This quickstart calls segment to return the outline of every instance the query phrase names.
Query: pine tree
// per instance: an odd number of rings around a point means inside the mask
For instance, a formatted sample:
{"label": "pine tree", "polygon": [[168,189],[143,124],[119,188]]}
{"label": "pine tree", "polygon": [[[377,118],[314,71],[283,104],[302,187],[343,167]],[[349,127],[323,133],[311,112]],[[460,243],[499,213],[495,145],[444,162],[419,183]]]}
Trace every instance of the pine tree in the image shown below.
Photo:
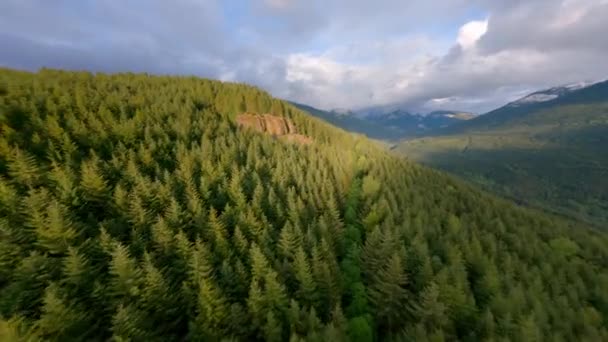
{"label": "pine tree", "polygon": [[242,182],[241,175],[238,169],[233,169],[229,185],[229,194],[231,199],[237,208],[244,208],[247,203],[247,198],[243,192],[241,184]]}
{"label": "pine tree", "polygon": [[372,328],[370,325],[369,321],[365,318],[361,316],[358,316],[348,321],[348,336],[351,341],[363,341],[361,342],[373,341],[373,335]]}
{"label": "pine tree", "polygon": [[158,216],[156,223],[152,227],[151,231],[152,239],[158,248],[164,253],[168,253],[172,247],[174,234],[165,221],[162,216]]}
{"label": "pine tree", "polygon": [[86,284],[91,280],[92,274],[92,270],[89,258],[76,247],[69,247],[63,263],[63,271],[64,277],[63,282],[75,286],[80,289],[84,289]]}
{"label": "pine tree", "polygon": [[197,241],[190,263],[190,283],[197,295],[196,314],[196,318],[191,329],[191,337],[197,336],[203,338],[217,338],[221,337],[225,330],[227,324],[226,320],[229,314],[229,306],[221,291],[217,286],[214,268],[211,259],[211,254],[206,247],[201,241]]}
{"label": "pine tree", "polygon": [[212,239],[214,242],[215,247],[218,254],[224,257],[227,257],[229,252],[229,247],[227,239],[228,234],[227,233],[225,225],[222,221],[217,215],[215,209],[211,208],[209,211],[209,216],[208,220],[212,235]]}
{"label": "pine tree", "polygon": [[259,328],[263,328],[270,312],[275,312],[278,316],[274,316],[274,313],[272,317],[280,317],[287,310],[287,298],[284,286],[279,282],[277,273],[273,270],[257,245],[253,244],[251,248],[252,277],[248,301],[248,305],[252,318]]}
{"label": "pine tree", "polygon": [[147,322],[147,318],[144,312],[131,305],[119,305],[112,318],[112,324],[111,329],[113,334],[112,339],[119,341],[143,341],[150,340],[152,336],[149,329],[151,328]]}
{"label": "pine tree", "polygon": [[282,341],[283,339],[282,334],[283,336],[283,329],[280,321],[276,318],[274,313],[270,310],[267,314],[264,326],[263,325],[264,339],[266,341],[272,342],[277,341]]}
{"label": "pine tree", "polygon": [[154,265],[151,255],[146,253],[144,257],[143,265],[142,269],[144,276],[142,287],[141,296],[139,300],[142,306],[148,314],[147,320],[151,322],[158,323],[154,326],[154,330],[157,336],[169,336],[171,331],[177,327],[175,326],[179,323],[177,318],[182,310],[178,297],[171,285],[165,280],[166,275]]}
{"label": "pine tree", "polygon": [[114,189],[112,196],[112,206],[116,213],[126,218],[129,214],[129,202],[130,204],[129,197],[128,193],[119,183]]}
{"label": "pine tree", "polygon": [[301,247],[296,250],[293,268],[294,268],[296,278],[299,284],[299,287],[297,292],[298,298],[301,302],[313,307],[317,304],[317,287],[314,279],[312,275],[310,265],[307,257],[303,249]]}
{"label": "pine tree", "polygon": [[302,239],[301,232],[292,225],[294,224],[287,222],[283,228],[280,233],[278,242],[278,246],[277,246],[281,256],[290,260],[292,260],[295,256],[296,251],[302,246]]}
{"label": "pine tree", "polygon": [[51,170],[49,177],[56,185],[57,192],[57,196],[64,205],[77,205],[78,203],[77,189],[75,176],[69,168],[62,167],[59,163],[53,162]]}
{"label": "pine tree", "polygon": [[33,340],[40,339],[32,329],[26,325],[24,318],[20,317],[14,317],[8,320],[0,319],[0,340],[5,341],[28,341]]}
{"label": "pine tree", "polygon": [[425,288],[431,280],[433,275],[433,270],[427,244],[424,238],[420,237],[414,240],[407,252],[406,264],[406,268],[410,276],[410,283],[415,292],[420,292]]}
{"label": "pine tree", "polygon": [[47,288],[44,295],[43,305],[41,309],[42,313],[35,325],[34,329],[37,335],[46,340],[62,341],[68,338],[72,338],[85,339],[91,322],[86,312],[77,309],[68,303],[66,298],[62,298],[59,287],[55,284],[51,284]]}
{"label": "pine tree", "polygon": [[66,253],[68,249],[75,241],[78,237],[78,232],[69,218],[68,213],[66,208],[56,202],[51,202],[47,209],[47,216],[44,225],[38,225],[35,230],[37,237],[37,244],[52,254],[58,255],[62,255]]}
{"label": "pine tree", "polygon": [[0,177],[0,212],[5,218],[10,219],[18,219],[20,207],[20,203],[21,199],[20,195],[14,187],[8,183],[8,181],[2,177]]}
{"label": "pine tree", "polygon": [[331,321],[326,326],[323,333],[323,340],[330,341],[347,341],[346,330],[347,326],[347,322],[342,311],[340,306],[336,305],[332,311],[331,317]]}
{"label": "pine tree", "polygon": [[128,217],[131,224],[136,228],[143,228],[149,225],[151,218],[151,214],[144,204],[144,200],[139,196],[135,193],[131,193],[128,200],[129,202]]}
{"label": "pine tree", "polygon": [[32,188],[39,184],[41,176],[41,170],[34,156],[18,148],[14,148],[9,158],[8,171],[9,176],[14,179],[15,184],[23,185],[28,188]]}
{"label": "pine tree", "polygon": [[364,276],[368,281],[372,281],[374,277],[385,263],[388,257],[387,252],[391,253],[383,248],[383,240],[381,228],[376,227],[369,233],[362,251],[361,260],[362,272]]}
{"label": "pine tree", "polygon": [[119,298],[136,296],[140,294],[141,270],[136,263],[131,257],[126,247],[119,243],[117,243],[112,253],[112,258],[109,271],[112,276],[112,282],[111,286],[113,294]]}
{"label": "pine tree", "polygon": [[317,285],[317,295],[319,298],[319,303],[325,304],[319,306],[320,313],[321,317],[325,317],[329,313],[329,309],[340,302],[340,297],[341,291],[339,281],[339,272],[336,267],[331,267],[329,263],[335,259],[330,255],[322,259],[321,254],[315,246],[312,253],[312,270],[315,281]]}
{"label": "pine tree", "polygon": [[423,291],[420,296],[420,303],[417,311],[417,315],[426,327],[426,331],[432,331],[441,330],[446,323],[448,319],[445,305],[440,301],[439,294],[439,287],[434,283],[430,283]]}
{"label": "pine tree", "polygon": [[309,310],[306,321],[307,332],[306,336],[308,341],[320,341],[321,337],[321,332],[322,324],[318,317],[314,308],[314,307]]}
{"label": "pine tree", "polygon": [[80,184],[82,189],[82,195],[85,200],[92,203],[96,203],[98,205],[102,205],[105,201],[109,193],[107,182],[103,177],[97,164],[98,162],[96,156],[90,160],[86,161],[81,164],[81,180]]}
{"label": "pine tree", "polygon": [[518,338],[520,341],[531,342],[542,341],[543,338],[535,322],[533,317],[528,317],[521,322],[519,334]]}
{"label": "pine tree", "polygon": [[396,252],[388,261],[386,265],[379,271],[374,282],[369,289],[369,296],[370,302],[376,314],[376,320],[380,325],[385,327],[390,331],[403,324],[404,320],[412,316],[413,304],[412,298],[405,288],[407,281],[407,277],[405,273],[401,257]]}
{"label": "pine tree", "polygon": [[192,225],[195,227],[200,227],[204,221],[205,209],[204,203],[197,190],[195,185],[193,183],[192,179],[188,179],[186,186],[186,209]]}
{"label": "pine tree", "polygon": [[233,243],[235,246],[240,256],[246,256],[249,250],[249,242],[248,240],[243,233],[239,226],[237,226],[234,231],[233,238],[234,242]]}

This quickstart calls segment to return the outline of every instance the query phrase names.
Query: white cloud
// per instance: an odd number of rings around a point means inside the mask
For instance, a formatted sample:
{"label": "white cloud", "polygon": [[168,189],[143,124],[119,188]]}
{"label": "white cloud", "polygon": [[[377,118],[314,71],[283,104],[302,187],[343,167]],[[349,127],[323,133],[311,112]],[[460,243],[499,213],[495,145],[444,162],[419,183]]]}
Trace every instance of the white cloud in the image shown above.
{"label": "white cloud", "polygon": [[343,80],[347,71],[346,67],[330,59],[322,57],[317,57],[305,54],[292,54],[287,59],[287,75],[286,80],[290,82],[299,81],[314,81],[327,84],[339,82]]}
{"label": "white cloud", "polygon": [[[533,2],[501,2],[490,8],[488,19],[465,22],[460,28],[451,49],[438,52],[436,47],[426,46],[422,49],[433,53],[420,53],[415,47],[398,51],[385,40],[371,45],[342,50],[335,48],[308,58],[318,58],[317,64],[289,63],[289,70],[296,70],[303,75],[314,74],[314,77],[299,77],[304,84],[297,89],[304,89],[309,102],[324,107],[357,107],[400,103],[415,110],[419,108],[449,108],[483,112],[510,101],[524,93],[541,88],[582,80],[605,78],[608,73],[608,65],[603,62],[608,51],[608,41],[601,39],[608,19],[608,6],[597,1],[585,0],[570,0],[563,2],[551,0],[540,0]],[[344,59],[344,55],[357,56],[353,60]],[[366,58],[365,52],[377,58]],[[357,63],[358,58],[368,63]]]}
{"label": "white cloud", "polygon": [[460,46],[464,49],[471,48],[487,31],[488,23],[487,19],[482,21],[472,21],[467,23],[460,28],[458,35],[457,41]]}
{"label": "white cloud", "polygon": [[[245,6],[241,0],[176,0],[169,5],[162,0],[134,0],[124,3],[114,0],[50,4],[45,0],[0,1],[0,46],[11,46],[0,50],[0,65],[33,69],[43,66],[108,71],[144,71],[158,73],[191,74],[252,83],[268,90],[277,96],[326,108],[339,107],[354,108],[372,105],[400,104],[415,110],[419,107],[450,106],[454,109],[483,111],[506,102],[527,91],[552,85],[608,77],[608,40],[605,35],[608,18],[608,0],[430,0],[422,1],[382,0],[249,0]],[[478,18],[471,18],[469,13],[480,13]]]}

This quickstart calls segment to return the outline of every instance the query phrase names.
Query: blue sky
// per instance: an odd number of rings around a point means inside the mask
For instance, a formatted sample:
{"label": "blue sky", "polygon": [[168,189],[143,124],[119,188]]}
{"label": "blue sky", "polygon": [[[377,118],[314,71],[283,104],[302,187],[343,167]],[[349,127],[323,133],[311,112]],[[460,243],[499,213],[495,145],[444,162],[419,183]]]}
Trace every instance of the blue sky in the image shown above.
{"label": "blue sky", "polygon": [[110,72],[130,71],[164,74],[186,74],[255,84],[282,98],[302,102],[325,109],[338,108],[354,109],[375,106],[401,107],[413,110],[454,109],[483,112],[505,103],[529,91],[560,84],[608,78],[608,40],[605,34],[608,11],[608,0],[435,0],[415,1],[393,0],[109,0],[2,0],[0,7],[0,65],[31,70],[48,67]]}

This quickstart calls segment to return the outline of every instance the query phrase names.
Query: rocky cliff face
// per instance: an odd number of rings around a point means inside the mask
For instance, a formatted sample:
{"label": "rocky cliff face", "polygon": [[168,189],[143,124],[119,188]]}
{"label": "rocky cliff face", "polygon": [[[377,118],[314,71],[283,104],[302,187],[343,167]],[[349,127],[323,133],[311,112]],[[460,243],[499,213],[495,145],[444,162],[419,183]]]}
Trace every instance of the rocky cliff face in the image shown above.
{"label": "rocky cliff face", "polygon": [[293,134],[297,133],[295,126],[289,119],[269,114],[264,114],[260,115],[258,114],[244,113],[236,117],[237,124],[242,127],[250,128],[260,132],[269,134],[275,136],[279,136],[287,134]]}
{"label": "rocky cliff face", "polygon": [[294,124],[290,119],[269,114],[242,113],[236,117],[236,122],[238,126],[251,129],[280,138],[285,141],[294,142],[302,144],[308,144],[312,143],[312,138],[299,134]]}

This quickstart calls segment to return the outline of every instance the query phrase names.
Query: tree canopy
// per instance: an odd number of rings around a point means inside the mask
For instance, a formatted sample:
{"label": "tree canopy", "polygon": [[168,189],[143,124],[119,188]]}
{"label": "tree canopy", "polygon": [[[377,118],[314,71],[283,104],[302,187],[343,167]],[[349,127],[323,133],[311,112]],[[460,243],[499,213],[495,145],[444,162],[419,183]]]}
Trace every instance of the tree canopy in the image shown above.
{"label": "tree canopy", "polygon": [[[336,129],[251,86],[187,77],[163,77],[140,74],[95,74],[44,69],[33,73],[2,69],[0,73],[0,340],[167,341],[263,340],[274,341],[410,340],[423,341],[464,340],[608,340],[608,238],[602,233],[498,199],[441,173],[387,153],[365,138]],[[286,117],[314,143],[304,146],[238,127],[234,117],[244,111]]]}

